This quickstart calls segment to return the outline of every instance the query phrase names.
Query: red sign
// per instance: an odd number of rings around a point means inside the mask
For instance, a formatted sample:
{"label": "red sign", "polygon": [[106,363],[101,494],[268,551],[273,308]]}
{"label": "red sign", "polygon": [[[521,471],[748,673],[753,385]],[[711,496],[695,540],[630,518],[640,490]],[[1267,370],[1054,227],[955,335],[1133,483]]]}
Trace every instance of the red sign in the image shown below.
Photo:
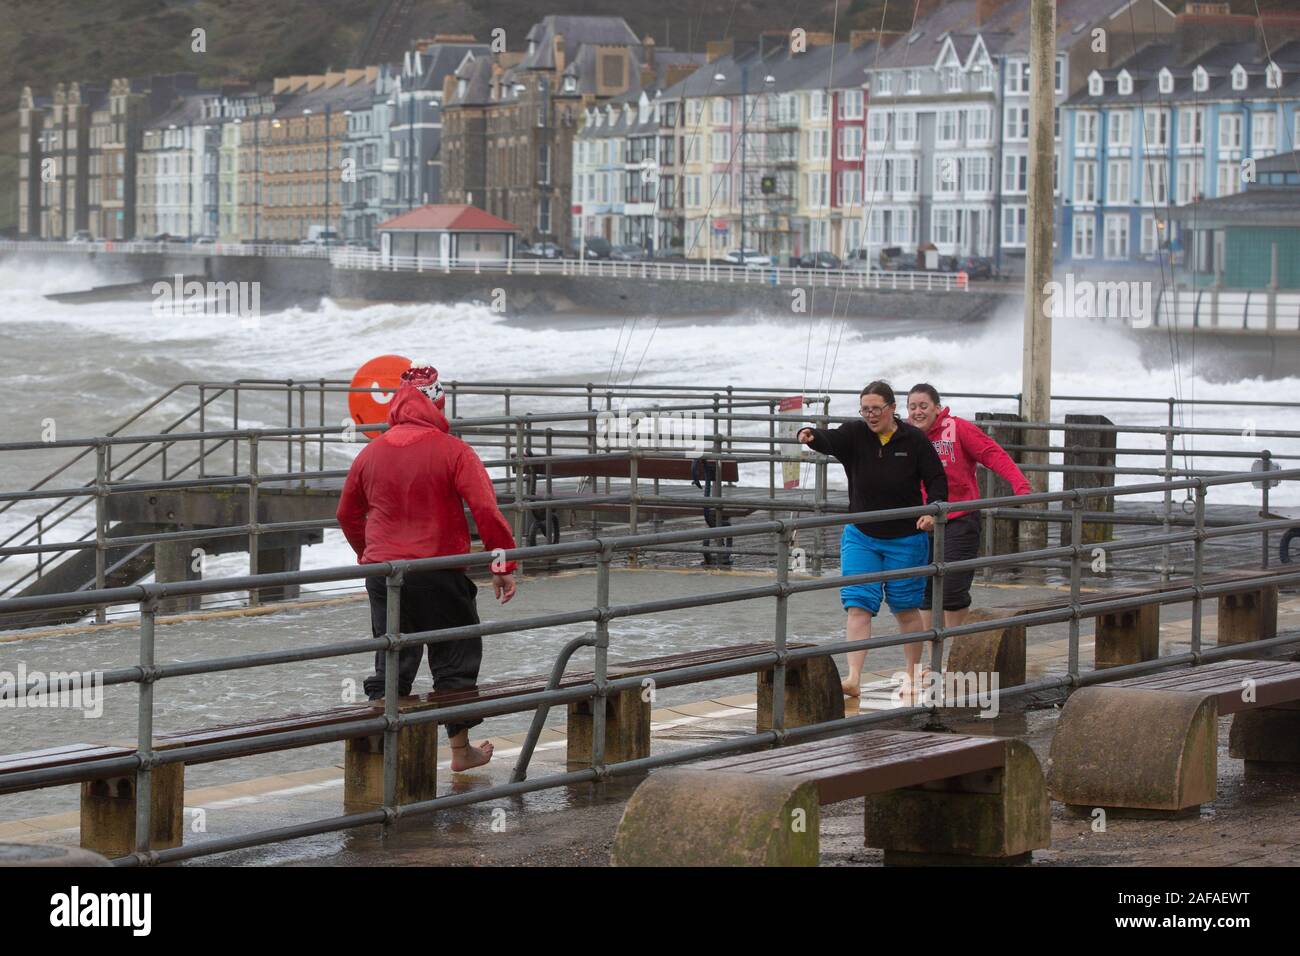
{"label": "red sign", "polygon": [[[399,384],[401,374],[411,366],[411,359],[398,355],[382,355],[366,362],[355,374],[351,383],[352,389],[374,389],[383,391],[349,391],[348,401],[349,411],[354,422],[359,425],[385,423],[388,419],[388,407]],[[366,431],[366,436],[373,439],[382,433],[375,431]]]}
{"label": "red sign", "polygon": [[582,215],[582,204],[573,204],[572,209],[572,215]]}

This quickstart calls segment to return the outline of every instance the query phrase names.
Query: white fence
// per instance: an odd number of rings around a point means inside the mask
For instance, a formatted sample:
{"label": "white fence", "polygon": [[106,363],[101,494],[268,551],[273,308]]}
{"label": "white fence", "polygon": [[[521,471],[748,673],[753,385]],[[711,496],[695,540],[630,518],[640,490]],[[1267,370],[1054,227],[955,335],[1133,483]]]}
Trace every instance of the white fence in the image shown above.
{"label": "white fence", "polygon": [[176,254],[318,258],[328,258],[331,250],[326,246],[271,243],[193,243],[174,241],[165,242],[126,240],[98,240],[85,242],[53,241],[0,241],[0,252],[30,252],[42,254],[63,252],[78,253]]}
{"label": "white fence", "polygon": [[708,263],[657,261],[618,261],[598,259],[536,259],[444,261],[439,257],[386,256],[362,250],[334,248],[330,258],[335,268],[383,271],[446,273],[549,275],[760,285],[840,288],[848,290],[965,291],[971,288],[964,274],[925,272],[863,271],[742,266]]}

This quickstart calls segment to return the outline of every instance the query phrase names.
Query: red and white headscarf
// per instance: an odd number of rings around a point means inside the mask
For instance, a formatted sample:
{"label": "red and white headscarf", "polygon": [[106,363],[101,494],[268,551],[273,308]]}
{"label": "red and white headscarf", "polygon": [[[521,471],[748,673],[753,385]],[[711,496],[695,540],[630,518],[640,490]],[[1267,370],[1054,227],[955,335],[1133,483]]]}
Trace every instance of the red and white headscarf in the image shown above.
{"label": "red and white headscarf", "polygon": [[440,409],[445,407],[445,396],[441,385],[438,379],[438,371],[431,365],[413,362],[411,367],[401,374],[400,380],[403,385],[410,385],[418,389]]}

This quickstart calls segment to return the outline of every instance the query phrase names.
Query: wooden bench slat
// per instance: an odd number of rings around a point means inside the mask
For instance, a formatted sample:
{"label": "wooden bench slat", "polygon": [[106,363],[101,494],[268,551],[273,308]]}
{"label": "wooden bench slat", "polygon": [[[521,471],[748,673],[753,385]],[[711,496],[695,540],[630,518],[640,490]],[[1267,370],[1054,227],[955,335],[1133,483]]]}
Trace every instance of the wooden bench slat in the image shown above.
{"label": "wooden bench slat", "polygon": [[697,770],[724,770],[810,778],[818,786],[819,800],[823,805],[839,801],[1003,766],[1005,761],[1006,743],[1004,739],[918,732],[868,731],[848,739],[840,738],[764,752],[764,756],[781,754],[784,759],[772,764],[752,762],[753,753],[693,765]]}
{"label": "wooden bench slat", "polygon": [[[1181,693],[1199,693],[1217,697],[1218,712],[1221,716],[1293,701],[1300,700],[1300,662],[1227,660],[1199,666],[1189,670],[1136,677],[1116,682],[1110,686]],[[1254,701],[1244,701],[1242,681],[1248,679],[1254,682]]]}

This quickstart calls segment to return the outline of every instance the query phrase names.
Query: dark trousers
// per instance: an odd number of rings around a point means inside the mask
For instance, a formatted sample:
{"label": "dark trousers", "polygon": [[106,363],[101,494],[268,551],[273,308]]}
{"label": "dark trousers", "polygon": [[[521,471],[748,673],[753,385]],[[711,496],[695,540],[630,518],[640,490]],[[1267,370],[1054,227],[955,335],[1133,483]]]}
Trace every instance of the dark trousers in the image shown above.
{"label": "dark trousers", "polygon": [[[409,571],[400,590],[400,627],[403,634],[479,624],[476,606],[477,585],[460,570]],[[482,640],[476,637],[399,649],[398,691],[401,696],[409,696],[426,648],[435,692],[475,687],[482,657]],[[387,632],[387,588],[384,578],[370,577],[366,584],[370,602],[373,637],[380,638]],[[375,674],[365,679],[364,688],[369,700],[383,699],[385,679],[385,652],[381,650],[375,656]],[[448,735],[453,736],[480,723],[483,719],[472,719],[466,722],[446,725]]]}
{"label": "dark trousers", "polygon": [[[978,558],[981,535],[980,512],[970,512],[948,522],[945,528],[943,561],[950,562]],[[969,607],[972,602],[970,591],[974,576],[974,570],[950,572],[944,574],[943,611],[955,611]],[[933,610],[933,577],[926,579],[926,591],[923,607]],[[930,545],[931,562],[934,558],[933,537],[931,534]]]}

